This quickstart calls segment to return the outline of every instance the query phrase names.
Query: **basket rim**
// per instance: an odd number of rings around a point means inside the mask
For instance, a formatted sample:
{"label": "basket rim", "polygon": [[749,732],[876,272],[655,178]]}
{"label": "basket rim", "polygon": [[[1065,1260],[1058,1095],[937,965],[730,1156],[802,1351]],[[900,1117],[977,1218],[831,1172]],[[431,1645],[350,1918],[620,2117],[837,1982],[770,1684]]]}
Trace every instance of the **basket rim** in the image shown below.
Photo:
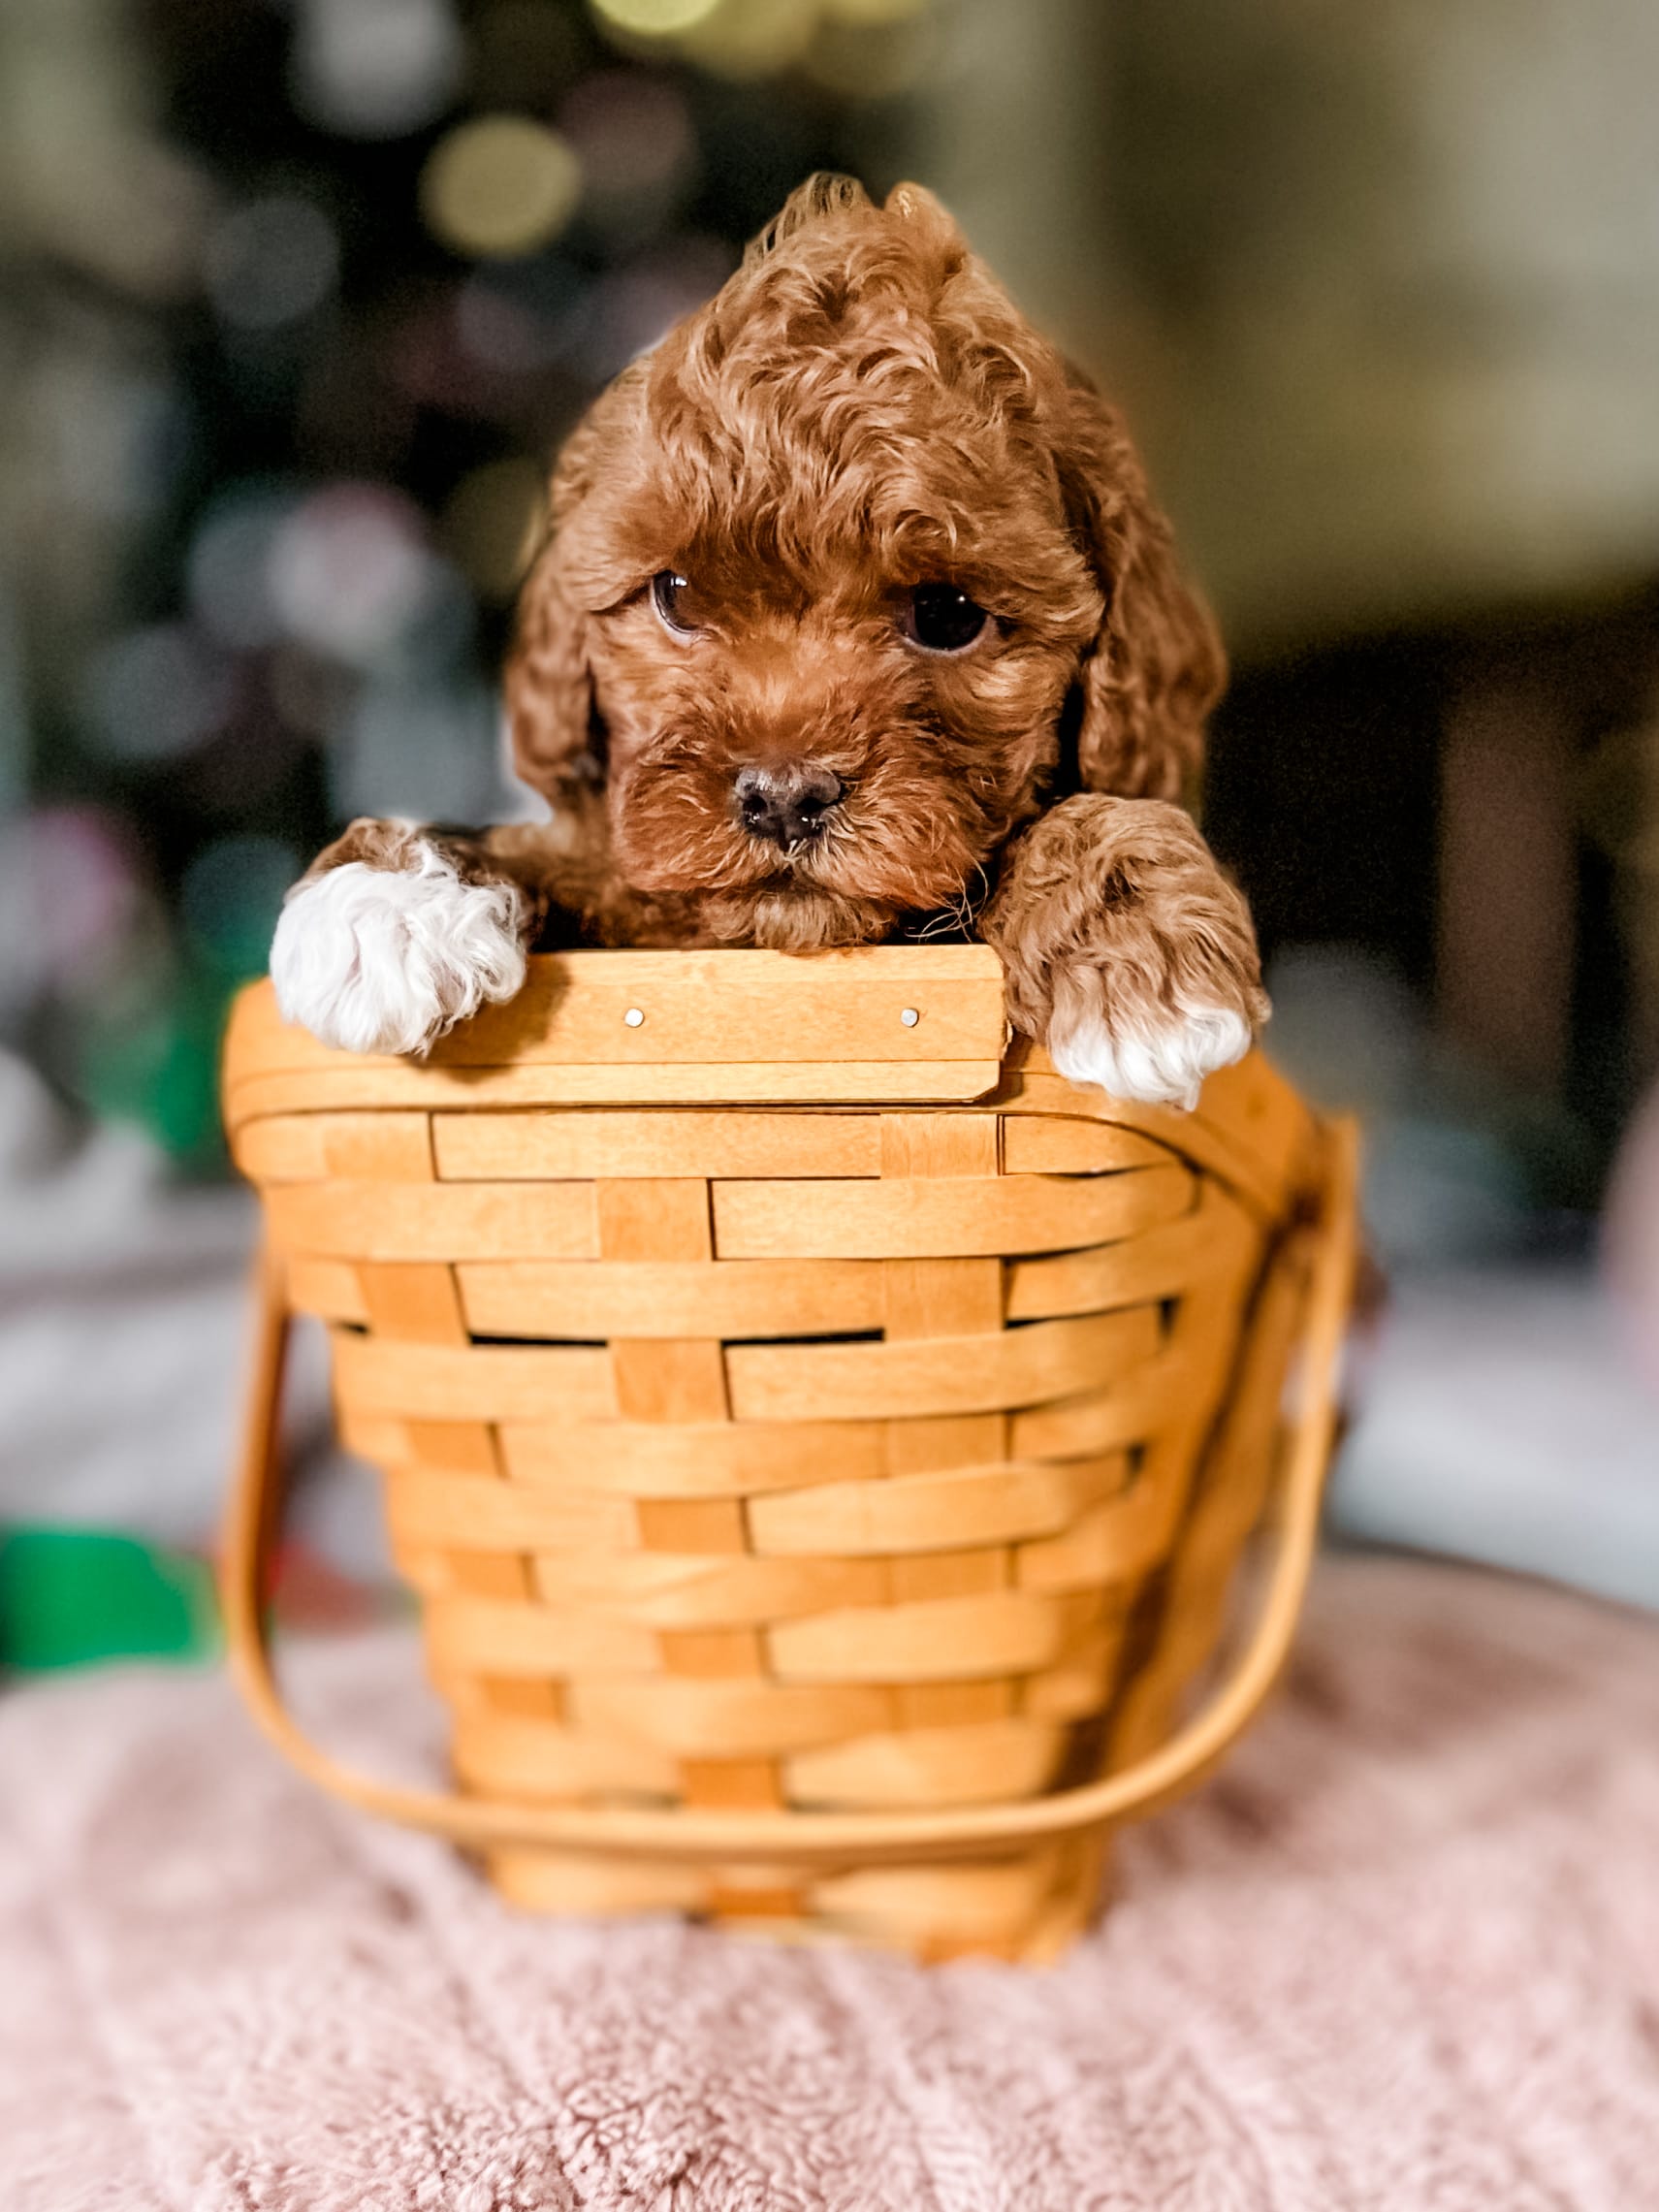
{"label": "basket rim", "polygon": [[940,946],[881,946],[794,955],[752,948],[578,949],[532,955],[521,990],[453,1028],[420,1059],[340,1052],[282,1019],[269,978],[245,987],[234,1001],[222,1059],[227,1120],[244,1118],[250,1090],[264,1083],[333,1080],[351,1089],[347,1104],[382,1103],[381,1088],[404,1104],[489,1098],[503,1086],[553,1104],[663,1103],[683,1092],[686,1103],[967,1103],[997,1086],[1009,1038],[1001,961],[987,945]]}
{"label": "basket rim", "polygon": [[[1281,1219],[1318,1137],[1319,1117],[1259,1047],[1210,1077],[1193,1110],[1113,1099],[1068,1083],[1041,1047],[1010,1032],[1004,1010],[1003,964],[989,946],[865,946],[805,956],[751,950],[576,950],[532,955],[525,991],[459,1027],[424,1059],[340,1052],[281,1019],[269,978],[244,985],[232,1004],[221,1058],[223,1121],[233,1141],[250,1121],[296,1114],[405,1110],[451,1114],[549,1108],[971,1109],[1090,1120],[1143,1136],[1228,1185],[1263,1218]],[[722,1037],[701,1040],[692,1058],[662,1048],[663,1026],[628,1026],[624,1015],[637,997],[656,1010],[677,998],[723,1024],[744,1058],[721,1058]],[[779,1020],[798,1021],[803,982],[835,1001],[812,1058],[747,1057],[757,1043],[770,1048]],[[882,1023],[882,1044],[910,1057],[850,1058],[828,1049],[839,1040],[862,1036],[873,1010]],[[923,1018],[909,1026],[900,1017],[911,996],[924,1003]],[[629,1060],[593,1056],[597,1050],[628,1049]]]}

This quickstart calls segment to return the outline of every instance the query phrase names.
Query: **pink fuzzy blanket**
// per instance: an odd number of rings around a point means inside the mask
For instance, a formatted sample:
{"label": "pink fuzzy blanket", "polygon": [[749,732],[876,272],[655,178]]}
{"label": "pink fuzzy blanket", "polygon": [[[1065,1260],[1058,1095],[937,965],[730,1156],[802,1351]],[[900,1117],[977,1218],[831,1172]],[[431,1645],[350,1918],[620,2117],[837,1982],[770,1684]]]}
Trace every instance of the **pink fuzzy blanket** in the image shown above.
{"label": "pink fuzzy blanket", "polygon": [[[311,1795],[263,1747],[220,1680],[135,1671],[8,1692],[0,1702],[0,2207],[16,2212],[523,2212],[584,2207],[687,2212],[1644,2212],[1659,2195],[1659,1624],[1518,1583],[1420,1563],[1328,1560],[1292,1684],[1219,1781],[1120,1845],[1115,1902],[1095,1936],[1049,1972],[771,1949],[660,1920],[610,1926],[516,1918],[444,1847],[377,1829]],[[371,1742],[413,1715],[400,1637],[319,1644],[294,1671],[336,1742]]]}

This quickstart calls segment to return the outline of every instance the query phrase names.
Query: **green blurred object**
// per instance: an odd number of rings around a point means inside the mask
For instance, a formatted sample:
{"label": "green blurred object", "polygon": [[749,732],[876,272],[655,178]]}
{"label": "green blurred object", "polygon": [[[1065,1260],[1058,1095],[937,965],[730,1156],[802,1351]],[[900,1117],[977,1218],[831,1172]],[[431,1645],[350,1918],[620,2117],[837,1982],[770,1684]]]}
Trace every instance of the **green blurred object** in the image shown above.
{"label": "green blurred object", "polygon": [[215,1656],[220,1641],[211,1570],[202,1558],[159,1550],[131,1537],[88,1530],[34,1527],[0,1532],[0,1670],[42,1672],[136,1657],[200,1661]]}
{"label": "green blurred object", "polygon": [[78,1042],[76,1089],[100,1118],[138,1122],[183,1167],[198,1171],[218,1168],[225,1158],[217,1099],[217,1054],[234,981],[193,962],[182,962],[159,983],[150,1001],[111,1013],[99,1009],[88,1014]]}

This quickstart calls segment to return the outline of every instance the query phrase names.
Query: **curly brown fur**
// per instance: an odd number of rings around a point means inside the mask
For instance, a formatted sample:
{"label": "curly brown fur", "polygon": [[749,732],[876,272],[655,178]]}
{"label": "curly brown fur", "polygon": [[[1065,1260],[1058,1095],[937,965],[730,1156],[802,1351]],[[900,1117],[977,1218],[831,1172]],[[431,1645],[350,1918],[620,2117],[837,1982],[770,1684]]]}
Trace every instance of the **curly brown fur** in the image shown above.
{"label": "curly brown fur", "polygon": [[1014,848],[980,926],[1005,961],[1010,1015],[1021,1029],[1045,1037],[1058,1063],[1083,1075],[1092,1033],[1112,1039],[1116,1079],[1102,1087],[1148,1096],[1148,1070],[1141,1064],[1157,1039],[1180,1032],[1196,1012],[1233,1019],[1247,1036],[1268,1016],[1253,930],[1244,899],[1218,870],[1192,818],[1173,804],[1076,794],[1048,811]]}
{"label": "curly brown fur", "polygon": [[[850,180],[819,177],[798,191],[719,294],[615,380],[564,446],[550,487],[548,538],[525,588],[506,691],[520,774],[553,805],[555,825],[443,844],[451,862],[520,887],[522,929],[560,942],[750,944],[795,952],[984,922],[1008,964],[1013,1019],[1042,1036],[1078,962],[1111,971],[1097,996],[1114,1021],[1200,1003],[1254,1023],[1263,1014],[1248,920],[1175,800],[1191,779],[1225,669],[1212,623],[1176,569],[1169,536],[1117,414],[1015,310],[929,193],[901,185],[878,209]],[[754,832],[734,801],[735,777],[806,765],[841,793],[809,834],[785,846]],[[959,657],[922,652],[901,620],[914,589],[954,585],[993,618]],[[660,619],[652,581],[665,570],[685,578],[683,635]],[[362,824],[348,856],[375,866]]]}

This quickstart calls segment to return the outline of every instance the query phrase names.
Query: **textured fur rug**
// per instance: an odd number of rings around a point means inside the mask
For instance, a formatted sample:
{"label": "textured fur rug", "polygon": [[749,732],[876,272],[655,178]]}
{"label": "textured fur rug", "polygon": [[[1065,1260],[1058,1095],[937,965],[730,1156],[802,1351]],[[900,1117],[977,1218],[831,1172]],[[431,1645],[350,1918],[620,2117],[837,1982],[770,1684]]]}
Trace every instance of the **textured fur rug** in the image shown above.
{"label": "textured fur rug", "polygon": [[[134,1671],[7,1692],[0,1699],[0,2205],[18,2212],[551,2212],[582,2207],[734,2212],[1643,2212],[1659,2188],[1659,1624],[1522,1583],[1420,1563],[1327,1560],[1291,1687],[1216,1783],[1121,1844],[1114,1903],[1094,1936],[1050,1972],[774,1950],[660,1920],[607,1927],[515,1918],[444,1847],[379,1830],[312,1796],[257,1741],[222,1680]],[[414,1757],[420,1717],[402,1638],[318,1644],[294,1669],[307,1705],[338,1742]]]}

